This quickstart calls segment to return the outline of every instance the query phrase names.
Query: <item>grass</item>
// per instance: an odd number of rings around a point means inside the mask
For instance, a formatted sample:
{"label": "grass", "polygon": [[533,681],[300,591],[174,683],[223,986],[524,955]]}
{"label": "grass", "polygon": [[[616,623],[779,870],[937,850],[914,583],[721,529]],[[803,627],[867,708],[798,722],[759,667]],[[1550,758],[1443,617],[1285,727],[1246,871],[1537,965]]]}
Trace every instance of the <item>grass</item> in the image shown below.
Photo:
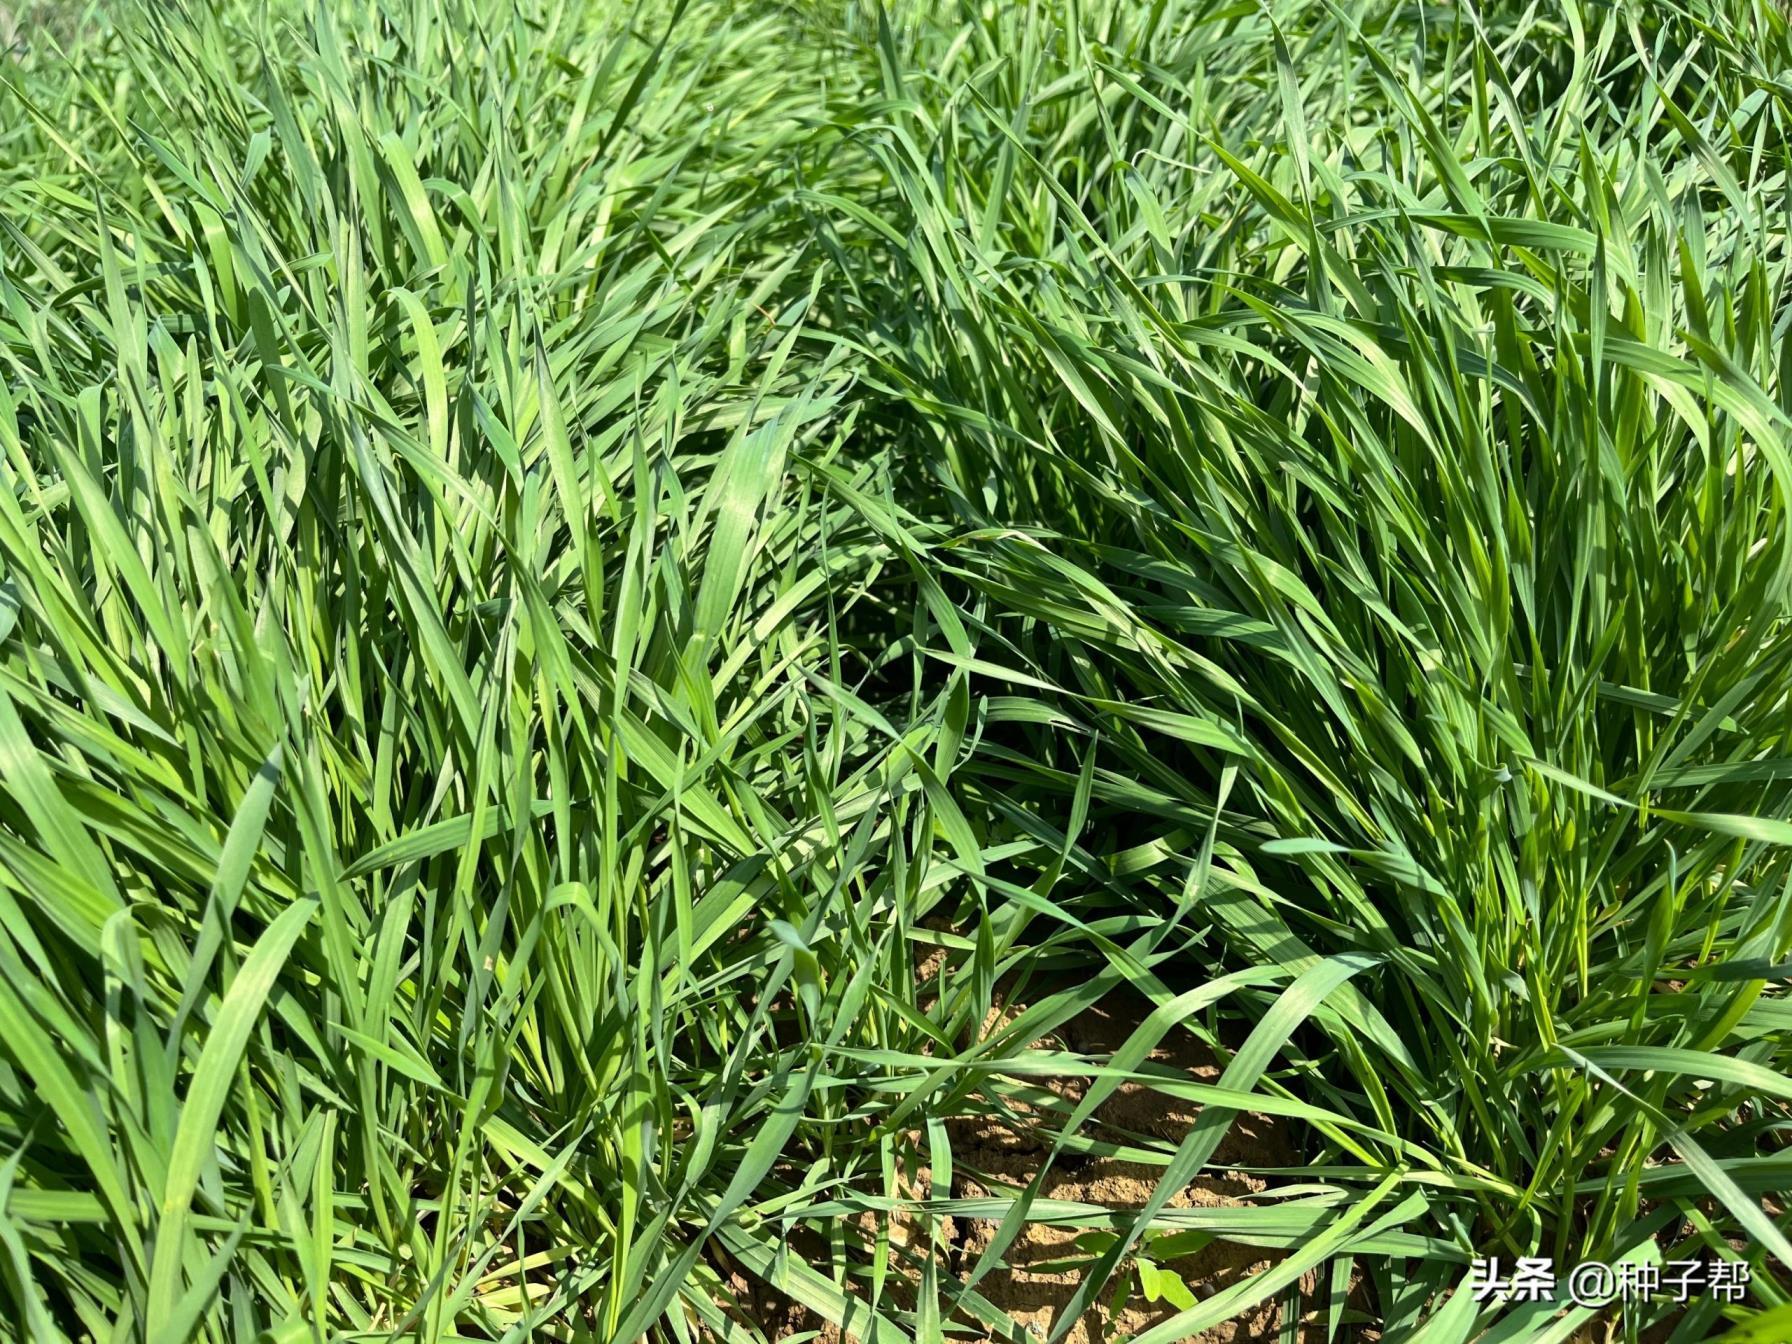
{"label": "grass", "polygon": [[[1271,1299],[1326,1339],[1460,1342],[1788,1335],[1792,926],[1792,385],[1787,237],[1792,35],[1764,0],[1467,6],[1164,3],[570,5],[550,0],[104,6],[30,39],[0,72],[0,1286],[20,1340],[755,1340],[769,1295],[875,1341],[1028,1337],[981,1288],[1029,1219],[1093,1231],[1052,1344],[1191,1226],[1172,1206],[1243,1110],[1277,1115],[1307,1159],[1221,1233],[1285,1258],[1137,1335],[1170,1344]],[[1475,1256],[1746,1262],[1747,1297],[1609,1312],[1473,1300]],[[994,1200],[952,1198],[953,1120],[1017,1116],[1048,1138],[1048,1167],[1118,1150],[1161,1173],[1142,1209],[1052,1205],[1035,1178]],[[1124,1083],[1203,1106],[1181,1142],[1114,1137],[1090,1117]],[[1079,1011],[1125,992],[1154,1006],[1110,1058],[1039,1044]],[[1165,1074],[1150,1051],[1186,1031],[1223,1062],[1217,1086]],[[952,1216],[1000,1224],[977,1263],[946,1253]],[[1085,1074],[1080,1101],[1040,1079]]]}

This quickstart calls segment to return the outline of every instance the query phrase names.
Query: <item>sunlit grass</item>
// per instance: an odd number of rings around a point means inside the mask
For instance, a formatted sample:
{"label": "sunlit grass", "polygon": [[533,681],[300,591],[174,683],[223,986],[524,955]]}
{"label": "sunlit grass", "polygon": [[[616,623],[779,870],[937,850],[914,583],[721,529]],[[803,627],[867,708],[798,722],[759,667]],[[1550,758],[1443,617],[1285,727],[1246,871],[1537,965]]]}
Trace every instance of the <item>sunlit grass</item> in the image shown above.
{"label": "sunlit grass", "polygon": [[[833,5],[230,2],[106,7],[0,66],[0,1289],[23,1340],[761,1339],[777,1298],[864,1339],[1028,1338],[982,1288],[1027,1219],[1098,1230],[1053,1339],[1124,1286],[1242,1110],[1268,1111],[1305,1158],[1223,1233],[1282,1258],[1137,1336],[1169,1344],[1273,1299],[1331,1340],[1565,1340],[1594,1313],[1473,1301],[1469,1259],[1746,1259],[1760,1339],[1786,1321],[1792,827],[1787,190],[1792,43],[1772,4],[1583,6]],[[954,1199],[949,1118],[1024,1116],[1045,1154],[1031,1184],[995,1201]],[[1143,1209],[1049,1205],[1043,1167],[1117,1152],[1162,1174]],[[1204,1108],[1180,1142],[1104,1132],[1090,1117],[1118,1087],[1143,1084]],[[1035,1044],[1117,991],[1155,1007],[1110,1059]],[[1621,1337],[1705,1341],[1729,1327],[1722,1302],[1600,1315]],[[1169,1033],[1193,1033],[1224,1066],[1216,1086],[1167,1077],[1149,1058]],[[981,1262],[953,1256],[950,1219],[1001,1225]],[[998,998],[1022,1016],[985,1037]]]}

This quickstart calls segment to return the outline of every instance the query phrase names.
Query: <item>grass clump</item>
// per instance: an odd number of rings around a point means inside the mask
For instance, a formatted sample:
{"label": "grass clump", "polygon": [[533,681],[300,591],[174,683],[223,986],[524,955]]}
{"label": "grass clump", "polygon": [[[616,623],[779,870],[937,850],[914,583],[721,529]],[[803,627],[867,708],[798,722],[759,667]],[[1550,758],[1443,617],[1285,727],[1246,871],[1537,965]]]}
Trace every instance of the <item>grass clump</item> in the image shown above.
{"label": "grass clump", "polygon": [[[1791,782],[1786,227],[1791,43],[1772,5],[1446,6],[679,6],[672,12],[503,0],[218,4],[96,9],[66,40],[31,43],[5,70],[0,226],[0,1278],[22,1339],[758,1339],[802,1327],[871,1340],[1029,1337],[995,1286],[1031,1226],[1085,1230],[1046,1330],[1184,1340],[1273,1303],[1285,1338],[1447,1340],[1774,1338],[1786,1321]],[[1745,1264],[1745,1294],[1605,1307],[1476,1299],[1467,1266],[1483,1256]],[[1271,1115],[1302,1163],[1260,1161],[1262,1192],[1204,1222],[1180,1204],[1244,1111]],[[964,1194],[967,1124],[1031,1132],[1032,1166],[992,1198]],[[1158,1261],[1219,1239],[1266,1252],[1264,1266],[1197,1298]],[[1053,1169],[1120,1158],[1149,1173],[1135,1201],[1054,1201]],[[1142,1090],[1198,1108],[1185,1133],[1125,1133],[1102,1107]],[[1078,1052],[1059,1029],[1134,1004],[1118,1048]],[[1165,1067],[1164,1043],[1192,1036],[1216,1061],[1212,1079]],[[1168,1305],[1138,1324],[1116,1306],[1144,1279]]]}

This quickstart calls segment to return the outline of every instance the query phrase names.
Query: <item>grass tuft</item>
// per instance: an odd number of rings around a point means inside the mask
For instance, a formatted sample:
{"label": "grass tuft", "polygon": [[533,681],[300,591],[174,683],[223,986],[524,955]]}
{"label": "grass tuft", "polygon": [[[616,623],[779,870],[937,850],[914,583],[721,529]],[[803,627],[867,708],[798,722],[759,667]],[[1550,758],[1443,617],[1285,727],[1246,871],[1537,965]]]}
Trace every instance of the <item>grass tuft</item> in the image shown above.
{"label": "grass tuft", "polygon": [[[559,0],[124,0],[79,11],[0,11],[0,859],[0,1297],[22,1340],[758,1340],[809,1330],[870,1341],[1188,1339],[1248,1316],[1291,1340],[1776,1339],[1792,1283],[1792,624],[1792,377],[1787,236],[1792,34],[1768,0],[1406,4],[566,4]],[[1746,1290],[1604,1308],[1476,1299],[1468,1266],[1479,1257],[1740,1265]],[[1062,1301],[1040,1322],[997,1289],[1035,1227],[1073,1230]],[[1249,1113],[1275,1118],[1248,1196],[1191,1210]],[[1050,1173],[1110,1160],[1145,1171],[1136,1200],[1056,1200]],[[1197,1296],[1174,1266],[1218,1239],[1265,1259]],[[1144,1095],[1194,1108],[1176,1133],[1126,1129],[1107,1106]],[[1027,1134],[1026,1170],[989,1173],[967,1133]],[[1127,1013],[1119,1046],[1078,1051],[1067,1029],[1092,1011]],[[1164,1064],[1193,1042],[1207,1075]]]}

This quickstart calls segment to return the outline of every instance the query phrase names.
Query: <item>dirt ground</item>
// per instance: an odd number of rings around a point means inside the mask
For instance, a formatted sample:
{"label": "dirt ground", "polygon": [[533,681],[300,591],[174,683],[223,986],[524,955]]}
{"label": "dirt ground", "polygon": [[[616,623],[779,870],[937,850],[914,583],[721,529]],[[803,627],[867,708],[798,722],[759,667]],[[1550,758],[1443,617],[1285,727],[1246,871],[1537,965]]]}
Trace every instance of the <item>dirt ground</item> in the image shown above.
{"label": "dirt ground", "polygon": [[[1074,1230],[1031,1223],[1008,1251],[1005,1267],[979,1281],[979,1291],[1037,1336],[1046,1337],[1076,1290],[1079,1275],[1034,1268],[1075,1255]],[[1017,1187],[1036,1176],[1050,1145],[1050,1135],[977,1121],[949,1124],[956,1167],[953,1195],[967,1199],[999,1193],[974,1172]],[[1060,1157],[1042,1184],[1041,1196],[1129,1209],[1144,1205],[1160,1174],[1154,1167],[1103,1158],[1077,1160]],[[1094,1121],[1116,1138],[1123,1132],[1178,1143],[1193,1125],[1199,1109],[1136,1084],[1125,1084],[1095,1112]],[[1273,1255],[1217,1240],[1199,1253],[1164,1265],[1187,1282],[1197,1299],[1207,1298],[1274,1262]],[[1114,996],[1067,1023],[1060,1033],[1062,1044],[1076,1053],[1099,1056],[1117,1050],[1150,1007],[1142,1001]],[[1266,1116],[1244,1115],[1232,1125],[1215,1156],[1215,1164],[1283,1168],[1299,1161],[1288,1135]],[[1104,1301],[1091,1307],[1065,1338],[1073,1344],[1133,1335],[1175,1314],[1176,1307],[1135,1297],[1114,1317]],[[1242,1204],[1266,1187],[1261,1177],[1231,1172],[1204,1175],[1170,1198],[1171,1208]],[[1280,1310],[1273,1300],[1193,1338],[1196,1344],[1231,1344],[1279,1338]],[[1174,1031],[1152,1052],[1152,1061],[1180,1069],[1193,1081],[1215,1082],[1220,1071],[1211,1054],[1186,1032]],[[995,1224],[967,1221],[956,1248],[967,1271],[995,1233]],[[1083,1079],[1054,1080],[1051,1088],[1071,1100],[1081,1099]]]}
{"label": "dirt ground", "polygon": [[[1004,1254],[1002,1265],[977,1281],[976,1291],[1041,1341],[1047,1337],[1076,1291],[1082,1272],[1061,1262],[1089,1260],[1073,1229],[1031,1222]],[[1017,1122],[963,1118],[946,1123],[953,1159],[952,1198],[969,1199],[1013,1194],[1037,1176],[1051,1148],[1053,1132],[1024,1124],[1024,1114]],[[1235,1119],[1207,1172],[1170,1198],[1170,1208],[1243,1205],[1266,1188],[1263,1176],[1214,1169],[1295,1167],[1302,1161],[1285,1123],[1248,1113]],[[1045,1177],[1039,1196],[1121,1209],[1142,1207],[1152,1193],[1160,1169],[1104,1157],[1061,1154]],[[1136,1084],[1124,1084],[1096,1110],[1086,1134],[1138,1145],[1145,1136],[1174,1145],[1193,1127],[1199,1108]],[[1177,1307],[1145,1301],[1127,1265],[1067,1332],[1067,1344],[1100,1344],[1127,1338],[1174,1315]],[[1118,1049],[1151,1008],[1141,997],[1119,992],[1064,1024],[1051,1039],[1036,1044],[1098,1058]],[[1197,1253],[1161,1265],[1182,1277],[1197,1299],[1204,1299],[1273,1264],[1280,1253],[1215,1241]],[[757,1322],[774,1340],[814,1332],[821,1344],[840,1344],[839,1330],[789,1302],[767,1300],[765,1286],[735,1275],[733,1285],[752,1306]],[[997,1232],[996,1222],[957,1217],[943,1220],[941,1282],[968,1275]],[[1273,1299],[1189,1339],[1189,1344],[1238,1344],[1281,1339],[1281,1307]],[[1154,1063],[1179,1069],[1192,1081],[1216,1082],[1221,1070],[1215,1059],[1190,1033],[1171,1031],[1150,1056]],[[1070,1102],[1081,1100],[1086,1079],[1062,1077],[1039,1081]],[[910,1179],[909,1196],[923,1200],[947,1193],[933,1190],[931,1172],[924,1167]],[[999,1005],[983,1026],[986,1034],[1019,1012],[1022,1004]],[[908,1218],[892,1218],[891,1241],[905,1247],[914,1236]],[[1346,1325],[1337,1344],[1369,1344],[1377,1333]],[[1109,1309],[1121,1275],[1135,1292],[1117,1313]],[[1303,1320],[1300,1338],[1313,1344],[1325,1338],[1321,1324]],[[900,1306],[912,1303],[912,1286],[897,1283],[890,1294]],[[860,1219],[866,1234],[875,1232],[874,1214]]]}

